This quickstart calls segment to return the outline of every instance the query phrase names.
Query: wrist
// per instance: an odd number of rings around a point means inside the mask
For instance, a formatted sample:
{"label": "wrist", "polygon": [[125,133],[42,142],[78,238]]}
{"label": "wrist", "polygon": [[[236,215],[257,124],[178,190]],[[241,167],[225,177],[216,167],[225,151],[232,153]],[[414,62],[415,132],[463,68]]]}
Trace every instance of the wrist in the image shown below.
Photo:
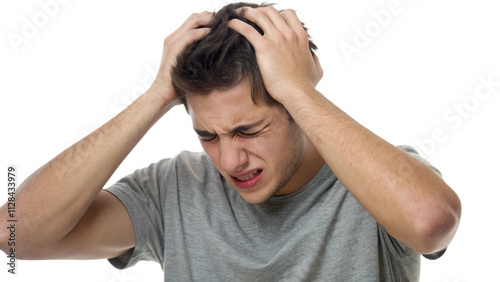
{"label": "wrist", "polygon": [[157,83],[153,83],[149,89],[144,93],[144,96],[148,97],[151,101],[161,108],[168,110],[176,105],[181,103],[177,96],[177,95],[172,87],[167,87],[160,85]]}
{"label": "wrist", "polygon": [[286,91],[286,95],[283,95],[278,101],[290,112],[294,111],[294,109],[301,108],[311,102],[311,99],[314,99],[318,94],[321,95],[315,88],[305,88],[297,87],[292,90]]}

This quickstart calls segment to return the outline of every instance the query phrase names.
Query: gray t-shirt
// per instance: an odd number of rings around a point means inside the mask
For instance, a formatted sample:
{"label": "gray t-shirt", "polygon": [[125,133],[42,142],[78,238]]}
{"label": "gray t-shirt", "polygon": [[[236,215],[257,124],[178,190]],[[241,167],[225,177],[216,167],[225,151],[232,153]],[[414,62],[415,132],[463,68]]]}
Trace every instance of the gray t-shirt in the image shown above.
{"label": "gray t-shirt", "polygon": [[[284,196],[274,196],[262,204],[247,204],[219,173],[205,153],[182,152],[174,158],[162,160],[123,178],[107,190],[116,196],[128,210],[135,229],[136,247],[125,254],[109,261],[119,269],[132,266],[142,260],[156,261],[163,267],[165,281],[419,281],[420,255],[388,234],[345,188],[326,164],[308,184],[295,193]],[[405,147],[413,155],[417,154]]]}

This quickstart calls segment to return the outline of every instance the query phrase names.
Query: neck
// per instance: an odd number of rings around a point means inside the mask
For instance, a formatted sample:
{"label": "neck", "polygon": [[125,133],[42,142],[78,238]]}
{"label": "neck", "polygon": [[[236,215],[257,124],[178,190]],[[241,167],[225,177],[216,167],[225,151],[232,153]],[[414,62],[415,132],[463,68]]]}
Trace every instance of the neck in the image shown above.
{"label": "neck", "polygon": [[295,173],[285,186],[276,193],[275,192],[275,196],[281,196],[290,194],[295,192],[299,190],[307,184],[319,171],[323,166],[325,162],[317,150],[311,142],[305,136],[304,153],[303,158],[300,164]]}

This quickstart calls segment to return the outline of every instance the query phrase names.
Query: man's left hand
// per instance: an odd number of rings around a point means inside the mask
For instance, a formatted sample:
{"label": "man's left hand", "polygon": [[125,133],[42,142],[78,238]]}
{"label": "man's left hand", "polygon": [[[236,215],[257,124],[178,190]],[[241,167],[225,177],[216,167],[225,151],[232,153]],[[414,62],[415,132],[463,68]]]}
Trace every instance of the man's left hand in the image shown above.
{"label": "man's left hand", "polygon": [[241,34],[251,43],[255,50],[258,63],[264,82],[266,88],[270,95],[276,100],[286,106],[286,98],[291,98],[296,93],[309,92],[315,87],[322,77],[323,73],[318,57],[309,49],[309,39],[307,33],[302,24],[293,10],[286,10],[279,12],[273,7],[264,7],[260,8],[244,8],[244,14],[247,19],[255,23],[265,32],[263,36],[252,26],[240,20],[234,19],[229,22],[229,27]]}

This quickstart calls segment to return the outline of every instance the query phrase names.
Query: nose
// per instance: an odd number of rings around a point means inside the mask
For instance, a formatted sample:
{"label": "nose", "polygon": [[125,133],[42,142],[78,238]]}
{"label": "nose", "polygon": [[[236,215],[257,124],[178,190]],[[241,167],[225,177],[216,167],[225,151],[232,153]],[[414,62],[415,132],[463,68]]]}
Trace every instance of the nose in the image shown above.
{"label": "nose", "polygon": [[220,161],[222,168],[226,171],[230,173],[234,173],[241,172],[244,170],[248,163],[248,154],[241,145],[238,141],[232,138],[227,138],[227,140],[221,140],[220,145]]}

